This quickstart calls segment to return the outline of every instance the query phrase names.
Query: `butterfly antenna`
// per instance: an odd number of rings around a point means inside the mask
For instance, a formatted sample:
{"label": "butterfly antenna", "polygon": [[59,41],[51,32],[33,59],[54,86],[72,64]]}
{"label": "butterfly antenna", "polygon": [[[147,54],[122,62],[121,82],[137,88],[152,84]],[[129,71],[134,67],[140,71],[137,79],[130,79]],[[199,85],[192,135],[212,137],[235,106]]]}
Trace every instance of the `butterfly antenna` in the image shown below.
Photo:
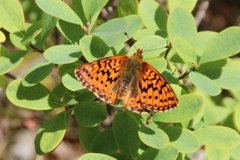
{"label": "butterfly antenna", "polygon": [[[129,39],[131,39],[126,31],[125,33],[124,31],[124,35]],[[137,52],[138,50],[134,44],[132,46],[134,47]]]}

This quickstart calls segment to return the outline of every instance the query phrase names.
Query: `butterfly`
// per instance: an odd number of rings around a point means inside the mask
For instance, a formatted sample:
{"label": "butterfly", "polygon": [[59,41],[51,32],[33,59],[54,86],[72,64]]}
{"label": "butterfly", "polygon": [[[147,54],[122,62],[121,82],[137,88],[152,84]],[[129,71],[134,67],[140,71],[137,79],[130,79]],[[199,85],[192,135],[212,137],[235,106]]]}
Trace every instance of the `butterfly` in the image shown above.
{"label": "butterfly", "polygon": [[137,49],[137,52],[132,56],[114,56],[101,59],[88,63],[82,65],[75,69],[75,75],[78,80],[89,90],[93,92],[98,98],[105,102],[109,104],[115,104],[118,100],[122,100],[125,107],[132,111],[141,112],[155,112],[168,110],[177,106],[178,100],[176,95],[170,85],[160,73],[149,64],[143,61],[142,55],[143,51],[141,49]]}

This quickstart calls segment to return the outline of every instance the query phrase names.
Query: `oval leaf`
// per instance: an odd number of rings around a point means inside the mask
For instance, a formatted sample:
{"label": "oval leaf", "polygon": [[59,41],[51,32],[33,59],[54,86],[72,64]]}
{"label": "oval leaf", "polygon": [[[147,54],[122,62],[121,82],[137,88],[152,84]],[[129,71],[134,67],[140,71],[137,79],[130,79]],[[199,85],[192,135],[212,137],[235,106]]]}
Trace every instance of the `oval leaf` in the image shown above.
{"label": "oval leaf", "polygon": [[202,99],[199,95],[195,94],[190,94],[192,95],[185,95],[180,97],[178,107],[170,111],[166,112],[159,112],[153,115],[155,116],[151,117],[153,118],[153,121],[159,121],[169,123],[173,123],[186,121],[191,119],[201,112],[202,108]]}
{"label": "oval leaf", "polygon": [[191,131],[187,129],[179,127],[164,127],[163,129],[168,135],[170,139],[171,143],[179,152],[186,153],[192,153],[199,149],[200,145],[198,141],[197,137],[194,132]]}
{"label": "oval leaf", "polygon": [[226,160],[230,159],[230,155],[229,152],[223,149],[210,149],[212,148],[206,150],[207,152],[206,151],[207,155],[207,158],[213,160]]}
{"label": "oval leaf", "polygon": [[63,112],[55,116],[45,123],[40,129],[35,139],[35,144],[36,152],[39,154],[45,154],[53,150],[59,145],[63,138],[65,134],[67,126],[70,113],[70,111],[66,112]]}
{"label": "oval leaf", "polygon": [[26,52],[17,52],[12,54],[8,53],[8,51],[0,46],[0,54],[3,56],[0,56],[0,65],[1,63],[0,71],[0,75],[4,74],[10,71],[19,65],[22,61]]}
{"label": "oval leaf", "polygon": [[12,32],[16,32],[23,31],[24,29],[24,17],[23,10],[21,6],[19,1],[15,0],[1,0],[0,3],[0,26],[7,30],[7,31]]}
{"label": "oval leaf", "polygon": [[139,158],[139,160],[176,160],[178,155],[178,151],[173,147],[169,145],[169,146],[166,147],[160,150],[155,149],[151,148],[150,148],[143,152],[143,153]]}
{"label": "oval leaf", "polygon": [[238,145],[240,141],[240,137],[238,133],[234,130],[227,127],[219,126],[208,126],[210,127],[202,128],[200,129],[195,131],[195,132],[198,137],[200,142],[210,148],[214,148],[221,149],[225,150],[230,149]]}
{"label": "oval leaf", "polygon": [[58,0],[50,0],[52,1],[46,0],[37,0],[35,1],[39,8],[43,10],[45,12],[53,16],[68,22],[81,25],[83,24],[81,20],[77,15],[67,4],[62,1]]}
{"label": "oval leaf", "polygon": [[193,15],[185,10],[180,8],[177,8],[169,15],[167,25],[168,28],[167,29],[170,41],[172,41],[173,38],[178,37],[182,38],[191,43],[192,41],[195,37],[194,37],[197,33],[197,29],[195,23],[195,21]]}
{"label": "oval leaf", "polygon": [[[236,127],[239,132],[240,130],[240,107],[237,107],[234,113],[233,120]],[[238,103],[238,105],[239,105],[239,104]]]}
{"label": "oval leaf", "polygon": [[194,18],[191,14],[185,10],[180,8],[176,8],[169,16],[167,25],[168,29],[168,33],[170,42],[171,42],[173,47],[184,61],[195,63],[197,62],[197,58],[196,53],[194,46],[195,36],[196,38],[197,32],[197,31]]}
{"label": "oval leaf", "polygon": [[84,155],[78,160],[118,160],[114,158],[107,155],[96,153],[88,153]]}
{"label": "oval leaf", "polygon": [[93,139],[91,147],[91,151],[99,153],[109,154],[108,155],[115,153],[113,152],[116,152],[117,148],[116,143],[115,143],[112,131],[112,129],[108,129],[100,133]]}
{"label": "oval leaf", "polygon": [[179,7],[186,10],[186,11],[191,12],[192,12],[192,11],[194,8],[197,2],[197,0],[169,0],[168,3],[168,5],[170,12],[173,12],[175,8]]}
{"label": "oval leaf", "polygon": [[[81,90],[85,88],[86,87],[82,86],[81,82],[78,81],[72,74],[69,73],[65,74],[62,78],[62,82],[64,86],[68,89],[72,91],[76,91]],[[73,71],[72,72],[73,74]]]}
{"label": "oval leaf", "polygon": [[80,46],[82,53],[87,60],[90,61],[96,60],[97,58],[101,58],[105,56],[113,56],[113,54],[109,47],[108,47],[106,43],[99,38],[94,36],[86,36],[80,40]]}
{"label": "oval leaf", "polygon": [[163,38],[159,36],[153,35],[152,36],[148,36],[141,39],[135,43],[133,47],[131,47],[128,53],[131,55],[135,53],[137,48],[143,49],[143,55],[144,59],[156,57],[162,55],[166,50],[167,43],[166,39]]}
{"label": "oval leaf", "polygon": [[238,27],[229,27],[221,32],[216,36],[209,42],[207,47],[204,51],[200,61],[201,64],[218,60],[226,58],[234,55],[240,52],[240,47],[238,42],[240,41],[240,28]]}
{"label": "oval leaf", "polygon": [[98,17],[100,12],[105,5],[107,4],[108,0],[81,0],[81,3],[85,18],[86,18],[87,22],[91,22],[90,23],[92,27]]}
{"label": "oval leaf", "polygon": [[80,103],[75,106],[74,109],[74,114],[77,121],[80,125],[85,126],[94,126],[100,123],[105,119],[106,119],[107,115],[106,107],[102,104],[95,102],[83,102],[85,103]]}
{"label": "oval leaf", "polygon": [[114,46],[120,44],[124,42],[128,39],[124,33],[127,32],[130,37],[142,27],[142,23],[140,17],[136,15],[131,15],[123,18],[116,18],[108,21],[97,27],[92,31],[92,35],[100,37],[108,46]]}
{"label": "oval leaf", "polygon": [[75,62],[81,55],[80,51],[80,47],[77,45],[58,45],[51,47],[44,51],[44,57],[50,62],[56,64],[65,64]]}
{"label": "oval leaf", "polygon": [[144,24],[147,28],[155,29],[159,29],[165,31],[166,31],[167,18],[167,14],[164,10],[164,9],[160,7],[159,3],[155,1],[143,0],[139,2],[139,14]]}
{"label": "oval leaf", "polygon": [[134,157],[138,154],[137,153],[140,143],[140,141],[138,137],[138,125],[137,120],[127,111],[123,111],[125,112],[118,112],[115,117],[113,121],[113,133],[115,140],[122,152],[123,152],[130,157]]}
{"label": "oval leaf", "polygon": [[44,79],[45,77],[49,75],[51,71],[54,66],[54,65],[48,62],[43,62],[45,63],[41,63],[37,65],[30,69],[30,70],[27,74],[22,81],[22,84],[25,86],[32,86],[38,83]]}
{"label": "oval leaf", "polygon": [[168,144],[169,140],[169,139],[166,133],[160,129],[154,126],[142,126],[139,131],[138,134],[142,142],[147,145],[153,148],[160,149],[164,147]]}
{"label": "oval leaf", "polygon": [[221,90],[220,88],[216,86],[214,81],[211,80],[211,79],[204,75],[200,73],[196,72],[191,72],[189,76],[189,78],[196,87],[207,93],[212,96],[216,96],[216,95],[220,94]]}
{"label": "oval leaf", "polygon": [[52,101],[50,104],[49,99],[49,95],[50,93],[48,89],[44,86],[40,84],[35,85],[30,87],[27,87],[23,86],[21,82],[22,82],[21,79],[18,79],[13,81],[7,86],[6,93],[8,98],[11,102],[17,106],[28,109],[35,110],[48,110],[52,109],[53,105]]}
{"label": "oval leaf", "polygon": [[88,151],[91,151],[92,146],[91,145],[93,140],[100,132],[100,128],[99,126],[91,127],[87,127],[79,126],[79,133],[78,133],[80,141],[81,147],[82,147]]}

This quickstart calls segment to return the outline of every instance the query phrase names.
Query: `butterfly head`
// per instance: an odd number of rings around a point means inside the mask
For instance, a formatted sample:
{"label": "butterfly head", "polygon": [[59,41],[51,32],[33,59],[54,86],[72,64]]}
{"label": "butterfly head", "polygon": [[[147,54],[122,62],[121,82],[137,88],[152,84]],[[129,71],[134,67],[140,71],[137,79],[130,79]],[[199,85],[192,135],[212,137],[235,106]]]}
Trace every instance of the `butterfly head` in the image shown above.
{"label": "butterfly head", "polygon": [[143,59],[142,58],[142,56],[143,50],[141,49],[137,49],[137,52],[132,56],[135,58],[139,60]]}

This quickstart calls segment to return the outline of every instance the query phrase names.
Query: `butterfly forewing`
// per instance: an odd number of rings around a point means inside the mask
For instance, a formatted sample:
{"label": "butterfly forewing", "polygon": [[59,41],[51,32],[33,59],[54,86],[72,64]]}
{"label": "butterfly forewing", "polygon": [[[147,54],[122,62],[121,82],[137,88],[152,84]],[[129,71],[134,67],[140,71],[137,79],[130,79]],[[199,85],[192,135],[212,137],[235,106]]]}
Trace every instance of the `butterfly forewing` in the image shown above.
{"label": "butterfly forewing", "polygon": [[113,90],[114,86],[118,84],[117,82],[122,74],[122,69],[124,66],[127,59],[127,56],[113,56],[115,57],[111,57],[98,60],[83,65],[79,67],[75,70],[75,74],[78,80],[82,82],[82,85],[89,89],[91,91],[99,98],[107,103],[113,104],[116,100],[117,95],[115,90]]}

